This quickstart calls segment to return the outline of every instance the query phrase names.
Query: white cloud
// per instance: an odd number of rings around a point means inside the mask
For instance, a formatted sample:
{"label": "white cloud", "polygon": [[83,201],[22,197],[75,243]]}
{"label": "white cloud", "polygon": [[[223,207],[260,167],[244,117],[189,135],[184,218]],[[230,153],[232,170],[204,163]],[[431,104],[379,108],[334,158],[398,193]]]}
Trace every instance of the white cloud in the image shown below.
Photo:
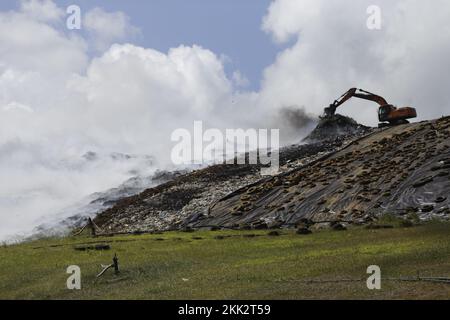
{"label": "white cloud", "polygon": [[30,113],[34,112],[33,110],[30,106],[24,105],[15,101],[13,101],[4,106],[3,109],[5,111],[12,111],[14,110],[25,111]]}
{"label": "white cloud", "polygon": [[231,85],[226,76],[219,58],[210,51],[197,46],[189,47],[181,46],[170,50],[168,54],[127,44],[125,45],[114,45],[101,57],[93,60],[87,71],[86,76],[79,76],[70,81],[70,90],[77,92],[83,97],[84,115],[96,129],[88,131],[94,139],[104,146],[109,145],[111,149],[118,148],[131,152],[157,153],[162,158],[169,156],[170,134],[175,128],[191,126],[195,119],[210,119],[211,123],[221,112],[221,108],[231,93]]}
{"label": "white cloud", "polygon": [[323,6],[323,2],[319,1],[315,3],[308,1],[278,0],[280,1],[273,1],[268,9],[268,13],[263,20],[263,30],[272,33],[273,37],[276,41],[281,43],[289,40],[293,36],[297,37],[302,30],[302,27],[317,18]]}
{"label": "white cloud", "polygon": [[41,21],[52,22],[60,20],[64,16],[64,11],[56,5],[53,1],[49,0],[21,0],[20,3],[21,11],[28,16],[36,20]]}
{"label": "white cloud", "polygon": [[48,24],[22,13],[10,12],[0,14],[0,66],[11,69],[37,72],[48,75],[66,75],[71,72],[82,72],[87,64],[88,59],[86,55],[86,45],[84,40],[76,36],[69,37]]}
{"label": "white cloud", "polygon": [[232,78],[234,82],[237,87],[247,87],[250,83],[248,79],[238,70],[236,71],[234,71],[232,75]]}
{"label": "white cloud", "polygon": [[122,12],[107,12],[102,9],[97,7],[87,12],[84,16],[83,23],[83,27],[87,29],[91,34],[96,45],[96,50],[102,50],[106,49],[113,43],[117,41],[122,41],[130,37],[134,37],[140,34],[140,30],[132,25],[128,16]]}

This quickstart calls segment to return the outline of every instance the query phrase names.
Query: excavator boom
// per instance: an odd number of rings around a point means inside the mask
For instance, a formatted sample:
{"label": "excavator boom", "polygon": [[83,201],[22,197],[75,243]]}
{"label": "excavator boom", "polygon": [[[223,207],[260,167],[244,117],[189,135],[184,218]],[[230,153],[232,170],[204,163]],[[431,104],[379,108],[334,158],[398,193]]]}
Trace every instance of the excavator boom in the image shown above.
{"label": "excavator boom", "polygon": [[387,105],[388,103],[384,98],[380,96],[369,92],[361,89],[358,90],[363,93],[355,93],[354,96],[359,98],[368,100],[373,101],[379,104],[380,106]]}

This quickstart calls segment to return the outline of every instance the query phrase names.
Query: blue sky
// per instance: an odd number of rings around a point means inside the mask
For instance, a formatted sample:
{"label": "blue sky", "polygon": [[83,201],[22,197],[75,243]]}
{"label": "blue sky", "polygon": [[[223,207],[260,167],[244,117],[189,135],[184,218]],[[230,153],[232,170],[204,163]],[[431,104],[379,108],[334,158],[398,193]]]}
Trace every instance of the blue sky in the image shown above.
{"label": "blue sky", "polygon": [[[271,1],[267,0],[248,1],[236,0],[221,1],[217,0],[108,0],[56,0],[56,4],[61,7],[66,7],[72,4],[79,5],[82,11],[86,12],[95,7],[100,7],[109,12],[122,11],[130,17],[130,23],[142,30],[142,36],[133,40],[134,44],[167,52],[168,48],[176,47],[182,44],[190,46],[196,44],[208,49],[219,55],[224,54],[231,60],[225,66],[228,75],[234,70],[239,70],[251,82],[247,89],[258,90],[263,70],[275,60],[276,54],[290,44],[279,45],[273,42],[270,36],[261,30],[262,18],[266,13]],[[2,0],[0,4],[1,11],[19,8],[19,0]]]}

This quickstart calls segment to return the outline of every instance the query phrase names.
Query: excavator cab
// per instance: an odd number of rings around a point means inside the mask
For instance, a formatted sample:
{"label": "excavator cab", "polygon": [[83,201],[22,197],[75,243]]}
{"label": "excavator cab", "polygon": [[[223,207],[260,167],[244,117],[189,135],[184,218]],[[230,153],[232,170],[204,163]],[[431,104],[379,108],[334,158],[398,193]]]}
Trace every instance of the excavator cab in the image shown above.
{"label": "excavator cab", "polygon": [[408,107],[398,108],[392,105],[383,105],[379,107],[378,114],[380,123],[387,122],[391,125],[396,125],[409,123],[408,119],[417,117],[417,113],[415,108]]}
{"label": "excavator cab", "polygon": [[394,106],[390,105],[383,105],[379,107],[378,112],[378,117],[380,122],[385,122],[389,121],[389,114],[395,109],[397,109]]}

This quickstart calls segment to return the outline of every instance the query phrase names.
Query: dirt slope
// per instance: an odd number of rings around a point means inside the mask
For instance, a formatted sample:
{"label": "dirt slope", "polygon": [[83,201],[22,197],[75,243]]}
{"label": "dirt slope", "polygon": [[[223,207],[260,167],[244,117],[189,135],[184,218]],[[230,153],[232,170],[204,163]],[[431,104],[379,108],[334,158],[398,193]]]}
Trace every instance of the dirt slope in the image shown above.
{"label": "dirt slope", "polygon": [[450,117],[437,120],[394,127],[367,136],[353,143],[346,148],[319,161],[246,187],[219,201],[210,208],[208,217],[191,225],[195,227],[214,225],[239,227],[274,225],[294,225],[306,219],[315,221],[340,220],[358,222],[370,222],[374,216],[384,213],[403,214],[415,213],[424,218],[432,216],[449,217],[450,209]]}
{"label": "dirt slope", "polygon": [[[261,180],[260,171],[261,167],[257,165],[215,165],[180,176],[169,182],[146,190],[138,195],[122,199],[116,205],[97,216],[96,222],[105,232],[126,232],[156,230],[164,230],[183,227],[189,223],[197,221],[207,216],[209,208],[212,204],[236,190]],[[285,172],[304,164],[311,162],[348,144],[354,139],[354,135],[349,136],[343,135],[330,140],[302,145],[295,145],[281,150],[280,157],[281,171]]]}

